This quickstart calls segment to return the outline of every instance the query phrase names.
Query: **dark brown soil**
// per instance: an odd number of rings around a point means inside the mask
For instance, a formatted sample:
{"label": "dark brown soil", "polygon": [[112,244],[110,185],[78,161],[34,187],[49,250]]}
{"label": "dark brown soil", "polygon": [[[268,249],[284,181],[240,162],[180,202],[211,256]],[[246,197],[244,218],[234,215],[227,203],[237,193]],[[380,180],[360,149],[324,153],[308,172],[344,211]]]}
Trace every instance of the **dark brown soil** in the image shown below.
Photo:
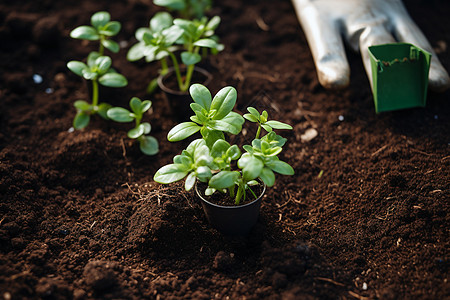
{"label": "dark brown soil", "polygon": [[[227,238],[211,228],[193,194],[184,192],[182,183],[164,187],[151,181],[158,167],[170,162],[185,144],[165,142],[166,134],[175,124],[160,92],[152,96],[153,113],[145,117],[153,126],[152,133],[160,142],[160,153],[153,157],[146,156],[126,136],[127,124],[117,124],[94,117],[87,129],[73,132],[69,130],[74,114],[73,102],[88,97],[85,83],[66,68],[68,60],[83,60],[95,45],[68,38],[69,30],[88,22],[92,13],[105,9],[124,26],[117,40],[128,42],[128,46],[112,56],[114,66],[129,79],[129,87],[104,92],[100,98],[114,105],[126,106],[132,95],[146,99],[144,92],[149,80],[157,75],[157,66],[143,62],[131,63],[125,60],[127,48],[134,43],[134,30],[147,24],[156,9],[149,0],[96,1],[52,0],[21,1],[3,0],[0,7],[0,299],[213,299],[445,299],[450,297],[448,278],[449,255],[448,224],[450,177],[450,93],[429,93],[427,108],[376,114],[368,82],[359,55],[348,53],[352,70],[351,87],[338,93],[320,88],[309,49],[289,0],[215,1],[214,13],[222,17],[219,34],[226,49],[203,66],[215,76],[210,88],[214,93],[227,84],[238,89],[238,110],[250,105],[269,110],[272,117],[294,125],[294,130],[284,134],[289,140],[282,159],[294,165],[296,176],[278,176],[276,185],[265,194],[258,224],[247,238]],[[450,1],[407,1],[406,6],[438,52],[444,66],[450,70],[450,29],[449,25]],[[309,142],[303,142],[301,136],[313,127],[319,135]],[[42,75],[43,83],[34,84],[33,74]]]}

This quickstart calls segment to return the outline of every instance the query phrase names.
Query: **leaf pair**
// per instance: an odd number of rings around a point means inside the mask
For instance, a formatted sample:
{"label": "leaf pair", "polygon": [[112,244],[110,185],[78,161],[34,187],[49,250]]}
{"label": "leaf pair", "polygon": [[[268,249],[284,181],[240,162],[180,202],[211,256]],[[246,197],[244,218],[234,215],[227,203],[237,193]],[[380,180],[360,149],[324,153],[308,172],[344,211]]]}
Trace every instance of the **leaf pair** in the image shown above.
{"label": "leaf pair", "polygon": [[202,135],[206,141],[206,144],[210,147],[219,139],[223,139],[223,132],[237,134],[241,131],[244,120],[240,115],[232,111],[237,99],[237,91],[232,87],[227,87],[223,88],[212,98],[211,94],[207,88],[200,84],[193,84],[188,91],[195,102],[191,104],[191,108],[196,115],[191,117],[192,122],[186,122],[179,124],[170,130],[168,134],[168,140],[173,142],[182,140],[201,130]]}
{"label": "leaf pair", "polygon": [[120,47],[117,42],[108,39],[109,37],[117,35],[121,28],[121,24],[116,21],[110,21],[110,13],[103,11],[94,14],[91,18],[91,26],[84,25],[78,27],[71,31],[70,36],[73,38],[78,39],[91,40],[89,41],[99,40],[102,45],[109,50],[114,53],[118,52]]}
{"label": "leaf pair", "polygon": [[252,107],[248,107],[247,110],[251,113],[248,113],[244,114],[244,118],[251,122],[257,123],[268,132],[270,132],[274,129],[292,129],[292,127],[288,124],[277,121],[272,120],[268,121],[268,115],[267,111],[264,110],[261,115],[256,109]]}
{"label": "leaf pair", "polygon": [[154,176],[154,181],[161,183],[166,184],[178,181],[188,176],[185,182],[185,189],[190,190],[194,185],[197,177],[201,181],[206,182],[211,178],[212,174],[210,167],[212,160],[209,149],[203,139],[197,139],[190,143],[186,149],[182,151],[182,154],[175,156],[173,162],[175,163],[164,166],[158,170]]}
{"label": "leaf pair", "polygon": [[169,52],[173,52],[177,49],[172,47],[175,42],[180,38],[183,33],[183,30],[173,25],[173,18],[168,12],[158,12],[150,21],[149,27],[143,28],[139,28],[136,32],[135,36],[138,41],[138,43],[132,46],[127,54],[127,59],[130,61],[136,61],[145,57],[146,61],[150,62],[155,60],[159,60],[169,55]]}
{"label": "leaf pair", "polygon": [[67,67],[75,74],[82,77],[87,80],[97,80],[101,84],[108,87],[123,87],[128,84],[127,79],[122,75],[117,73],[111,68],[112,62],[110,57],[106,56],[101,56],[96,52],[91,52],[88,57],[87,62],[87,66],[85,63],[78,61],[71,61],[67,63]]}
{"label": "leaf pair", "polygon": [[111,105],[107,103],[101,103],[98,105],[93,105],[83,100],[76,100],[73,106],[77,109],[77,113],[73,121],[73,127],[78,130],[87,127],[90,121],[90,116],[97,113],[104,119],[108,120],[107,113],[108,109],[111,108]]}
{"label": "leaf pair", "polygon": [[151,125],[147,122],[141,123],[142,118],[144,113],[150,109],[152,102],[148,100],[142,101],[138,97],[133,97],[129,103],[131,111],[121,107],[116,107],[110,108],[107,112],[107,116],[112,120],[123,123],[129,122],[136,121],[136,127],[128,131],[127,135],[129,138],[138,140],[140,143],[140,148],[142,152],[148,155],[154,155],[159,151],[158,144],[157,140],[153,137],[145,135],[150,133],[151,129]]}

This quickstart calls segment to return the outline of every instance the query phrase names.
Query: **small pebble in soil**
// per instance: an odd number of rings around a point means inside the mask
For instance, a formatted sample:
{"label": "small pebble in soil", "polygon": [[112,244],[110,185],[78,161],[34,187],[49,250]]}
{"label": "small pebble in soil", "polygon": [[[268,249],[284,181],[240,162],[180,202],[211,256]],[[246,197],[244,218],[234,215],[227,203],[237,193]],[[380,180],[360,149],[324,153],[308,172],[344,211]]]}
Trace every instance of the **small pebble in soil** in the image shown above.
{"label": "small pebble in soil", "polygon": [[45,93],[50,94],[52,94],[54,91],[54,89],[52,88],[46,88]]}
{"label": "small pebble in soil", "polygon": [[119,42],[120,49],[121,48],[126,48],[128,45],[129,44],[128,41],[123,40]]}
{"label": "small pebble in soil", "polygon": [[363,291],[364,290],[367,290],[368,287],[366,282],[364,282],[362,286]]}
{"label": "small pebble in soil", "polygon": [[318,133],[316,129],[312,128],[310,128],[306,130],[304,134],[301,135],[301,140],[305,142],[308,142],[312,140],[317,137]]}
{"label": "small pebble in soil", "polygon": [[43,80],[42,76],[38,74],[34,74],[33,76],[33,80],[35,84],[39,84],[43,82]]}
{"label": "small pebble in soil", "polygon": [[72,127],[68,129],[68,133],[73,133],[75,129]]}
{"label": "small pebble in soil", "polygon": [[344,116],[343,115],[339,115],[338,119],[340,120],[338,121],[342,121],[340,122],[344,121]]}
{"label": "small pebble in soil", "polygon": [[234,254],[229,254],[223,251],[219,251],[216,255],[214,259],[213,265],[213,269],[214,269],[218,271],[230,271],[234,263]]}

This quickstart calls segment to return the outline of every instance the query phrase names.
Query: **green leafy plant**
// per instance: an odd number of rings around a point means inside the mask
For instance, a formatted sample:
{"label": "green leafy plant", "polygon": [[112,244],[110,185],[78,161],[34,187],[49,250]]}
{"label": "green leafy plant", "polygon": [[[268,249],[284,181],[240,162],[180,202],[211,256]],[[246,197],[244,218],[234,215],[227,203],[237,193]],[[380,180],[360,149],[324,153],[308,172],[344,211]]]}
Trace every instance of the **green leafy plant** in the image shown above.
{"label": "green leafy plant", "polygon": [[102,11],[94,14],[91,18],[91,22],[92,26],[80,26],[71,31],[70,36],[73,38],[87,40],[100,40],[99,52],[94,51],[89,54],[87,58],[87,64],[80,61],[71,61],[67,63],[67,67],[75,74],[89,81],[92,81],[92,103],[82,100],[75,101],[74,105],[77,110],[77,113],[73,121],[73,127],[76,129],[83,129],[89,124],[91,115],[98,113],[102,118],[107,119],[107,110],[112,106],[107,103],[99,103],[99,84],[108,87],[123,87],[128,84],[127,79],[112,68],[112,61],[110,57],[103,55],[105,47],[116,54],[119,50],[119,45],[108,38],[115,35],[121,30],[121,24],[116,21],[110,21],[110,13]]}
{"label": "green leafy plant", "polygon": [[152,102],[148,100],[141,101],[138,97],[134,97],[130,100],[129,104],[131,111],[121,107],[116,107],[110,108],[107,112],[107,116],[112,120],[123,123],[135,121],[135,126],[133,129],[129,130],[127,134],[129,138],[137,140],[139,142],[141,151],[147,155],[155,155],[159,150],[158,145],[158,141],[154,137],[146,135],[151,132],[151,127],[150,123],[146,122],[141,123],[144,113],[150,109]]}
{"label": "green leafy plant", "polygon": [[118,53],[120,47],[118,43],[110,39],[110,37],[117,35],[121,28],[121,24],[117,21],[110,21],[110,13],[103,11],[96,13],[92,15],[91,20],[91,26],[84,25],[78,27],[71,31],[70,35],[72,38],[93,41],[99,41],[99,53],[101,57],[104,53],[104,47],[114,53]]}
{"label": "green leafy plant", "polygon": [[[247,114],[243,116],[258,124],[258,133],[250,145],[243,145],[244,152],[243,154],[237,145],[230,145],[225,139],[225,133],[239,134],[245,121],[241,115],[232,111],[237,99],[237,91],[232,87],[226,87],[220,90],[213,98],[207,88],[199,84],[193,84],[189,90],[194,102],[190,106],[196,115],[190,117],[192,122],[184,122],[171,129],[168,134],[168,140],[173,142],[183,140],[199,131],[203,139],[196,139],[179,155],[175,156],[172,164],[164,166],[158,170],[154,177],[155,182],[166,184],[186,178],[185,185],[186,190],[191,190],[197,179],[208,184],[205,194],[210,195],[217,191],[226,193],[233,199],[237,206],[245,198],[247,189],[256,199],[257,197],[250,186],[258,184],[257,178],[270,187],[275,184],[275,173],[286,175],[294,175],[294,170],[288,163],[281,161],[278,157],[287,140],[276,134],[272,129],[293,129],[290,125],[276,121],[268,121],[267,111],[260,114],[256,109],[248,107],[251,117]],[[260,139],[261,128],[268,132]],[[233,161],[237,161],[236,167]]]}
{"label": "green leafy plant", "polygon": [[178,11],[182,18],[189,19],[193,19],[195,18],[199,19],[204,16],[206,11],[210,9],[212,4],[212,0],[154,0],[153,3],[159,6],[165,7],[170,10]]}
{"label": "green leafy plant", "polygon": [[[150,26],[147,28],[139,28],[135,35],[138,43],[132,46],[127,55],[128,61],[135,61],[145,58],[146,62],[160,61],[161,66],[160,73],[164,75],[168,72],[168,63],[167,58],[170,58],[176,75],[177,84],[180,91],[187,91],[190,85],[195,65],[201,61],[204,56],[200,55],[200,50],[212,49],[213,54],[223,50],[224,46],[218,42],[218,37],[213,33],[220,23],[220,17],[216,16],[209,20],[205,17],[200,20],[191,21],[182,19],[173,19],[169,13],[165,12],[158,12],[150,21]],[[183,72],[180,62],[186,66],[186,70]],[[153,79],[150,86],[155,85],[156,79]],[[177,57],[179,51],[179,57]]]}
{"label": "green leafy plant", "polygon": [[97,113],[104,119],[108,119],[106,112],[112,106],[107,103],[99,103],[99,84],[109,87],[125,87],[128,83],[126,79],[123,75],[119,74],[113,69],[111,67],[112,62],[110,57],[106,56],[101,56],[96,52],[91,52],[87,59],[87,64],[79,61],[71,61],[67,63],[67,67],[75,74],[89,81],[92,81],[92,103],[82,100],[75,101],[74,106],[78,110],[73,122],[74,129],[80,129],[84,128],[89,124],[90,116]]}

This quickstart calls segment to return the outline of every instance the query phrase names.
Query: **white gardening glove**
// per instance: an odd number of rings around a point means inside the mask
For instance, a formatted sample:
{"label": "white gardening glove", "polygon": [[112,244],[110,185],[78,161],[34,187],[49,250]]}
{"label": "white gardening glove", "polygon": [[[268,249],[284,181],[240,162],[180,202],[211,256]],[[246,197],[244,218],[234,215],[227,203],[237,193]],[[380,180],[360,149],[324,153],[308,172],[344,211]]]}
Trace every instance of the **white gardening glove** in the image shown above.
{"label": "white gardening glove", "polygon": [[448,74],[441,64],[426,38],[411,18],[400,0],[292,0],[298,17],[307,39],[312,52],[321,85],[327,88],[342,88],[349,85],[350,71],[343,44],[342,35],[355,51],[360,49],[364,65],[370,82],[372,83],[372,74],[368,47],[374,45],[398,42],[411,43],[431,53],[432,57],[429,75],[429,87],[436,91],[443,91],[450,86],[450,79]]}

